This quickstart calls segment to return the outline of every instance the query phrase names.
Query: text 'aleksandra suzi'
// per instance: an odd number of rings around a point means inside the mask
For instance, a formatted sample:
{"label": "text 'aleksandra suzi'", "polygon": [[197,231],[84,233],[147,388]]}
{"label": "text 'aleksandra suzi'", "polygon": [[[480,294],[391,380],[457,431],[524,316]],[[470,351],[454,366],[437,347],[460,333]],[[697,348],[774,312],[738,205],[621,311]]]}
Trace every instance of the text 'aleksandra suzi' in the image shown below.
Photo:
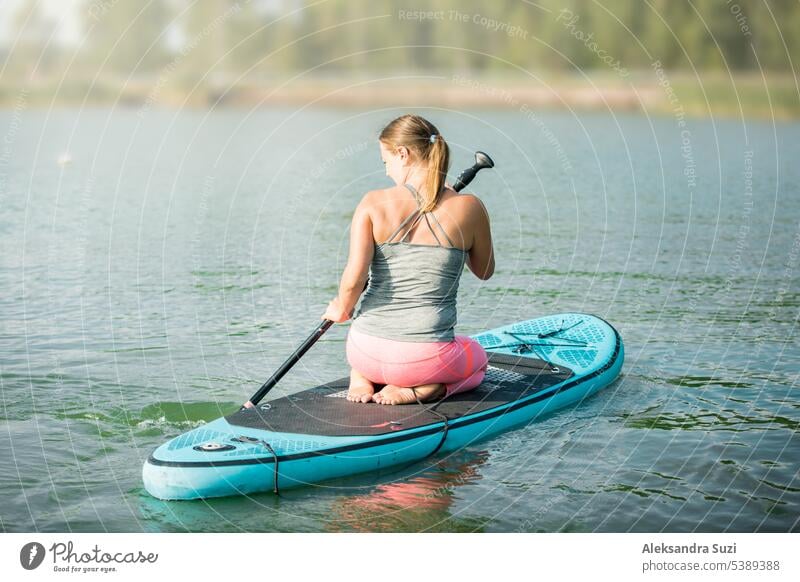
{"label": "text 'aleksandra suzi'", "polygon": [[660,543],[645,543],[642,552],[644,554],[650,553],[671,554],[736,554],[736,543],[730,544],[719,544],[715,543],[710,545],[700,544],[695,543],[689,544],[666,544],[662,542]]}

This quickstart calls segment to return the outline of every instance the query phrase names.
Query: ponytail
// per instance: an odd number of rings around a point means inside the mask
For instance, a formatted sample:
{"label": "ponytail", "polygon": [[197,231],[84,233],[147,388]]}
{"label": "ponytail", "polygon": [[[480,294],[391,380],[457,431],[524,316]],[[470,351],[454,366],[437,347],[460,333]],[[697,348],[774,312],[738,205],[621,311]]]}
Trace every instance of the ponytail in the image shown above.
{"label": "ponytail", "polygon": [[421,195],[421,211],[428,212],[435,208],[444,185],[449,167],[449,147],[434,125],[424,118],[416,115],[403,115],[390,122],[383,130],[380,135],[380,140],[394,151],[403,146],[415,152],[418,157],[426,162],[428,166],[428,172]]}
{"label": "ponytail", "polygon": [[428,173],[426,181],[425,193],[423,195],[424,204],[421,211],[426,212],[430,211],[435,207],[439,197],[440,192],[444,186],[449,166],[449,147],[441,136],[435,133],[430,136],[431,143],[428,149]]}

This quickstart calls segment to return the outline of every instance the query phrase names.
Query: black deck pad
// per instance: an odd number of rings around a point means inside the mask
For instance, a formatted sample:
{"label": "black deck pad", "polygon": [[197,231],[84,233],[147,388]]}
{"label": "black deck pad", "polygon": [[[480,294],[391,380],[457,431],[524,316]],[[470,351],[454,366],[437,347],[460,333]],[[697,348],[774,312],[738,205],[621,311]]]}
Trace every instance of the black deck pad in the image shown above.
{"label": "black deck pad", "polygon": [[398,405],[383,405],[375,403],[352,403],[345,398],[349,382],[348,377],[288,396],[262,403],[254,409],[241,410],[225,418],[230,424],[243,427],[287,433],[295,433],[330,436],[381,435],[441,422],[441,414],[450,420],[487,410],[530,395],[564,381],[573,376],[573,371],[562,366],[555,367],[537,358],[489,353],[489,368],[482,384],[474,390],[449,397],[434,403]]}

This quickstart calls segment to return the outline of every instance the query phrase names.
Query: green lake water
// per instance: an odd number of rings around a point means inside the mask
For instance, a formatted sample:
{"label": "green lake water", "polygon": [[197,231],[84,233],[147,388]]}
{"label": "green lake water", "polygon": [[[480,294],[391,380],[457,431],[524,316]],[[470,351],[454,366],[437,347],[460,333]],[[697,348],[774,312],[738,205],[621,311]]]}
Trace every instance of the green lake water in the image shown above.
{"label": "green lake water", "polygon": [[[453,148],[453,178],[480,148],[491,154],[498,168],[482,172],[468,189],[481,197],[491,216],[498,269],[492,279],[481,282],[466,271],[460,283],[458,333],[470,334],[520,320],[563,311],[593,312],[611,322],[622,334],[627,358],[619,381],[582,404],[486,442],[393,472],[363,475],[282,493],[193,502],[162,502],[143,490],[140,466],[155,447],[182,432],[237,409],[317,325],[347,260],[349,219],[363,192],[388,185],[375,140],[382,126],[401,111],[295,110],[176,112],[118,109],[3,110],[0,117],[0,332],[0,531],[85,532],[228,531],[797,531],[800,512],[800,425],[798,321],[800,305],[800,124],[733,120],[656,118],[631,115],[424,110]],[[344,349],[347,324],[332,327],[268,397],[279,396],[348,375]],[[56,163],[68,151],[73,163]]]}

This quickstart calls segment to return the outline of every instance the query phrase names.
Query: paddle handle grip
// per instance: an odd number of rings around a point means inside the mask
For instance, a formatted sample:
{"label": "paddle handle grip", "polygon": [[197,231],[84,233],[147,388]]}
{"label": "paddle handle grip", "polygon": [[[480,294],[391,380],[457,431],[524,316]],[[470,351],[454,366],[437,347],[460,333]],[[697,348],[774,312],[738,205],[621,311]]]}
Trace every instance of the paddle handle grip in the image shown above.
{"label": "paddle handle grip", "polygon": [[473,180],[475,176],[481,168],[480,167],[472,166],[472,167],[465,169],[458,177],[456,181],[453,186],[453,189],[458,192],[462,190],[468,184]]}
{"label": "paddle handle grip", "polygon": [[476,162],[472,166],[464,170],[457,178],[452,188],[457,192],[459,192],[470,183],[481,169],[494,167],[494,163],[490,156],[480,151],[475,153]]}

